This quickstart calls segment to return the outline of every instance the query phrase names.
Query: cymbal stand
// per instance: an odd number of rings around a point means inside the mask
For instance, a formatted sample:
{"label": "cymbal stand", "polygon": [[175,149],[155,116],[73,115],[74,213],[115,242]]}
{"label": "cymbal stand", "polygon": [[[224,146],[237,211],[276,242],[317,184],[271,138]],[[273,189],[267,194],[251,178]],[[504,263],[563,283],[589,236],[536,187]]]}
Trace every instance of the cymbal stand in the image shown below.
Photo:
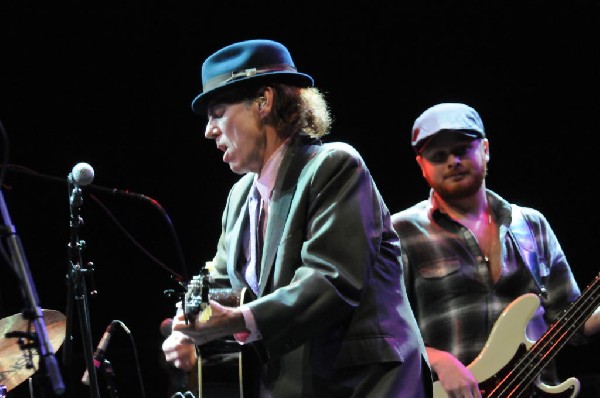
{"label": "cymbal stand", "polygon": [[43,311],[39,303],[39,299],[20,239],[13,224],[12,223],[2,191],[0,189],[0,210],[3,222],[1,229],[2,234],[6,236],[12,262],[15,272],[19,275],[19,279],[22,285],[23,295],[26,301],[23,313],[24,317],[31,320],[35,328],[36,337],[36,346],[40,359],[40,363],[44,368],[47,376],[56,395],[62,395],[65,391],[65,386],[54,354],[54,350],[48,336],[44,321]]}
{"label": "cymbal stand", "polygon": [[[85,242],[79,239],[79,229],[83,224],[83,220],[80,215],[80,208],[83,201],[82,196],[81,188],[76,184],[71,183],[69,178],[70,224],[70,238],[68,246],[70,262],[70,266],[67,274],[67,283],[70,294],[67,298],[67,325],[70,325],[72,302],[73,297],[77,304],[78,311],[82,336],[84,344],[84,352],[87,368],[89,375],[91,397],[96,398],[100,398],[98,379],[93,360],[93,346],[91,334],[91,326],[87,290],[85,278],[85,274],[93,274],[93,268],[82,267],[82,260],[81,251],[85,246]],[[71,338],[69,328],[67,328],[69,334],[66,335],[65,343],[69,342]],[[70,351],[66,348],[66,352]]]}
{"label": "cymbal stand", "polygon": [[105,377],[107,389],[111,398],[118,398],[118,392],[115,380],[115,374],[111,363],[105,358],[102,364],[101,369]]}

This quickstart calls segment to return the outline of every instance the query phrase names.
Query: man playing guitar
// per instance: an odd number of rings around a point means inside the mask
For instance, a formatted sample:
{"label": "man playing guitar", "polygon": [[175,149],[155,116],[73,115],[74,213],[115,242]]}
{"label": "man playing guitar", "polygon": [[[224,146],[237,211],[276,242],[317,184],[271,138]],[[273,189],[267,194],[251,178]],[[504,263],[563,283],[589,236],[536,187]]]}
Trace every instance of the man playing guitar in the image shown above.
{"label": "man playing guitar", "polygon": [[[581,293],[557,238],[546,219],[539,211],[511,204],[497,194],[486,188],[485,180],[490,154],[490,146],[479,114],[472,107],[459,103],[442,103],[429,108],[415,120],[411,137],[417,162],[431,190],[429,198],[391,216],[402,245],[406,285],[437,381],[434,385],[434,397],[527,397],[531,394],[574,396],[579,388],[578,383],[570,381],[559,388],[551,387],[558,382],[554,364],[532,370],[546,385],[537,382],[536,386],[509,383],[509,388],[502,387],[513,375],[535,365],[534,359],[527,363],[513,364],[511,360],[520,345],[530,346],[525,336],[534,341],[542,338],[549,324],[558,320],[565,309],[579,297]],[[600,330],[600,312],[598,308],[598,283],[594,284],[586,299],[584,312],[576,309],[579,328],[569,342],[581,343]],[[520,321],[507,328],[505,318]],[[515,302],[520,296],[528,294],[534,297]],[[500,317],[504,324],[493,328]],[[544,341],[558,336],[544,336]],[[545,361],[549,355],[540,355]]]}

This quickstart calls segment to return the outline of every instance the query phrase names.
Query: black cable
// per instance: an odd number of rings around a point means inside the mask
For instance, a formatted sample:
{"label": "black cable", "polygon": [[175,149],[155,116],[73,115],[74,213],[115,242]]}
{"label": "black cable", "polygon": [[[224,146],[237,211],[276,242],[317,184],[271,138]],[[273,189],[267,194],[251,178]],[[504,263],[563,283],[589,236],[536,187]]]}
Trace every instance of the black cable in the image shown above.
{"label": "black cable", "polygon": [[141,368],[136,345],[133,336],[131,332],[128,328],[123,322],[119,320],[115,320],[128,335],[130,338],[132,344],[132,348],[134,355],[134,359],[136,364],[136,368],[138,379],[140,385],[141,397],[144,398],[146,397],[144,384],[141,372]]}
{"label": "black cable", "polygon": [[183,282],[184,277],[179,274],[165,264],[160,260],[153,255],[138,242],[125,228],[118,220],[110,210],[93,194],[89,194],[90,198],[92,198],[106,213],[109,217],[134,245],[139,248],[142,252],[156,263],[163,268],[178,282]]}
{"label": "black cable", "polygon": [[[6,173],[7,168],[3,165],[8,164],[9,158],[9,143],[8,136],[1,121],[0,122],[0,133],[2,140],[3,144],[2,159],[2,163],[0,163],[0,189],[4,188],[4,181]],[[4,239],[0,243],[0,254],[5,261],[16,276],[20,279],[20,275],[16,272],[15,268],[6,248],[4,246]],[[0,225],[0,237],[4,238],[3,237],[12,233],[13,232],[10,228],[10,226],[4,225]]]}
{"label": "black cable", "polygon": [[[0,163],[1,166],[6,165],[4,164],[9,164],[9,143],[8,136],[1,121],[0,122],[0,133],[2,136],[3,146],[2,163]],[[0,188],[3,187],[6,171],[6,167],[0,167]]]}

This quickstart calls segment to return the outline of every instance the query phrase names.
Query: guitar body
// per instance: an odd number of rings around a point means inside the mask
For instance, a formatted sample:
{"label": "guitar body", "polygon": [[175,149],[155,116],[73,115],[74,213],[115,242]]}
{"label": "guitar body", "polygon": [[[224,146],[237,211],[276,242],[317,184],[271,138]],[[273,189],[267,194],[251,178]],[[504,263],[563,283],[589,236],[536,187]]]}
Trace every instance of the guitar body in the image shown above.
{"label": "guitar body", "polygon": [[[532,347],[535,342],[528,339],[526,333],[526,327],[540,305],[539,297],[530,293],[519,297],[515,300],[505,309],[496,322],[484,347],[478,357],[466,367],[472,372],[480,387],[483,397],[539,397],[572,398],[576,396],[580,389],[579,381],[573,377],[556,386],[547,385],[538,380],[529,387],[528,395],[521,395],[516,391],[508,391],[502,392],[494,391],[498,382],[510,375],[516,362]],[[449,398],[440,382],[436,381],[434,385],[434,398]]]}
{"label": "guitar body", "polygon": [[231,338],[223,338],[201,346],[197,346],[197,352],[198,356],[196,369],[197,381],[197,393],[196,398],[219,398],[224,397],[241,398],[244,396],[241,388],[241,375],[239,365],[241,358],[241,353],[239,343]]}
{"label": "guitar body", "polygon": [[[198,391],[198,398],[248,398],[253,396],[243,390],[251,388],[244,380],[243,375],[253,372],[242,360],[242,356],[251,355],[247,347],[241,345],[232,337],[228,337],[197,347],[198,358],[197,363]],[[240,292],[221,288],[217,289],[211,288],[209,294],[210,300],[216,301],[225,306],[238,306],[252,299],[245,288]]]}

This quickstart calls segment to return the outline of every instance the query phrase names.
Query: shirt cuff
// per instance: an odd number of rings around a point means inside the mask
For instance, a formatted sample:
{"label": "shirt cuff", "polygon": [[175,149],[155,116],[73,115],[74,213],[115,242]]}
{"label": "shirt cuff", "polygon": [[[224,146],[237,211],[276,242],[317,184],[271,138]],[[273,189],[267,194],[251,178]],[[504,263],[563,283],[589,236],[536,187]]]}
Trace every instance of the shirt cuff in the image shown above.
{"label": "shirt cuff", "polygon": [[241,344],[246,344],[262,339],[262,336],[256,324],[255,319],[251,310],[247,305],[241,305],[239,308],[244,318],[245,324],[247,331],[236,333],[234,334],[234,338]]}

